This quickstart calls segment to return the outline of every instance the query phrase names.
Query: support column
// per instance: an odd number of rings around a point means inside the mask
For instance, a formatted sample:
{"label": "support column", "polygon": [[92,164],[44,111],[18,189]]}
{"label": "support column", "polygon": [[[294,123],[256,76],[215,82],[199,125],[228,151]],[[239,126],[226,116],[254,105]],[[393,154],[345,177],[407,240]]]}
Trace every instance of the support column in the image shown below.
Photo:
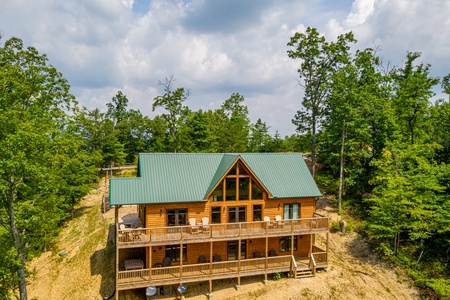
{"label": "support column", "polygon": [[327,264],[328,266],[329,247],[329,232],[327,232],[326,235],[326,258]]}
{"label": "support column", "polygon": [[[238,272],[237,283],[236,290],[239,290],[240,288],[240,283],[241,265],[241,235],[239,235],[238,246]],[[238,225],[241,227],[241,224]],[[241,231],[241,228],[240,229]]]}
{"label": "support column", "polygon": [[147,248],[148,254],[148,258],[147,256],[148,260],[147,263],[149,271],[149,281],[153,280],[152,279],[152,255],[153,249],[152,251],[152,247],[151,245]]}
{"label": "support column", "polygon": [[264,279],[264,283],[268,282],[267,274],[268,266],[268,239],[267,232],[266,232],[265,249],[265,268]]}
{"label": "support column", "polygon": [[[212,276],[213,268],[212,270],[213,256],[213,243],[211,239],[210,241],[210,254],[209,269],[210,273],[209,286],[209,290],[208,299],[212,299],[213,295],[212,290]],[[212,233],[212,228],[211,231]]]}
{"label": "support column", "polygon": [[118,238],[118,225],[117,227],[118,221],[118,206],[116,206],[115,209],[115,231],[114,229],[115,235],[115,260],[115,289],[116,291],[115,296],[115,300],[118,300],[119,295],[118,297],[119,292],[117,288],[118,281],[119,263],[119,257]]}
{"label": "support column", "polygon": [[182,280],[183,276],[183,244],[181,241],[180,248],[180,280]]}

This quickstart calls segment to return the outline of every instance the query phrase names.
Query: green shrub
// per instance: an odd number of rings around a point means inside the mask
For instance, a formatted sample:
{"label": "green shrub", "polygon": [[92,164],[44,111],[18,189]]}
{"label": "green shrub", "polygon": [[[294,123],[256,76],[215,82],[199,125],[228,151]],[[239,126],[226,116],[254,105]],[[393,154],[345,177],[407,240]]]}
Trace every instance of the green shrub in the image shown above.
{"label": "green shrub", "polygon": [[330,231],[332,232],[336,232],[340,231],[340,224],[338,220],[334,220],[332,221],[331,222],[330,227]]}
{"label": "green shrub", "polygon": [[278,273],[274,273],[273,275],[273,279],[275,280],[277,280],[281,279],[281,274],[277,272]]}

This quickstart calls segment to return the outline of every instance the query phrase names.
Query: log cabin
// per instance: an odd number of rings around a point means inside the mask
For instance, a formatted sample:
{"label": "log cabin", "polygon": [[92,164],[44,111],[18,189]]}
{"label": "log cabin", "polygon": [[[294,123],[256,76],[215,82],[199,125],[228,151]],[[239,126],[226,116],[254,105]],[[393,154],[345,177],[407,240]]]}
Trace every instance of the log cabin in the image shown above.
{"label": "log cabin", "polygon": [[[230,154],[208,153],[143,153],[138,156],[137,178],[111,178],[109,201],[115,210],[116,288],[116,300],[130,290],[144,290],[148,287],[162,293],[170,293],[172,286],[198,282],[209,282],[209,297],[213,292],[213,280],[236,278],[236,288],[239,289],[241,277],[260,275],[267,281],[270,274],[285,273],[294,278],[314,275],[318,268],[327,268],[329,219],[316,213],[316,201],[321,194],[301,154],[297,153],[234,153]],[[128,205],[136,207],[135,213],[121,214],[120,210]],[[321,235],[321,246],[316,240]]]}

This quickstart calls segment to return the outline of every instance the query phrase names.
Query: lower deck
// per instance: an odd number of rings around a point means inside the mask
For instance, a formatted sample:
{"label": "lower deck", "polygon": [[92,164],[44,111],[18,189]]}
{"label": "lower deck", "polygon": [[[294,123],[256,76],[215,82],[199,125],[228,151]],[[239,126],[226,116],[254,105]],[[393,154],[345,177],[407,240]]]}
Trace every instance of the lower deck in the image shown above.
{"label": "lower deck", "polygon": [[238,278],[246,276],[261,275],[265,275],[274,273],[289,272],[295,279],[297,272],[309,270],[314,273],[317,268],[327,268],[327,256],[325,251],[312,253],[311,257],[303,257],[295,258],[291,255],[256,258],[232,261],[211,262],[185,265],[162,267],[121,271],[118,272],[117,283],[117,290],[121,290],[147,287],[152,285],[157,286],[168,285],[215,280],[219,279]]}

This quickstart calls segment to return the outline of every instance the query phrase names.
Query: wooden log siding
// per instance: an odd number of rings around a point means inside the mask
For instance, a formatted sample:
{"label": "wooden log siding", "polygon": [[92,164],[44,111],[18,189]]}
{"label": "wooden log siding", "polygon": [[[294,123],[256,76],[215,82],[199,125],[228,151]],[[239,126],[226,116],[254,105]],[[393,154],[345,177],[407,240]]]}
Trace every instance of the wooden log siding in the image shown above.
{"label": "wooden log siding", "polygon": [[253,221],[253,205],[262,205],[262,216],[268,216],[272,221],[278,215],[284,218],[284,204],[299,203],[301,207],[300,216],[302,218],[312,218],[315,212],[315,198],[286,198],[284,199],[250,200],[248,201],[229,201],[213,202],[209,201],[199,202],[175,203],[159,204],[147,204],[145,207],[146,216],[145,221],[141,219],[143,224],[147,228],[162,227],[167,226],[167,217],[166,212],[167,210],[184,208],[187,209],[187,218],[186,222],[188,222],[189,218],[195,218],[199,223],[203,217],[208,217],[211,224],[211,207],[221,207],[221,224],[228,223],[228,215],[229,207],[233,207],[237,206],[241,207],[246,206],[246,221]]}

